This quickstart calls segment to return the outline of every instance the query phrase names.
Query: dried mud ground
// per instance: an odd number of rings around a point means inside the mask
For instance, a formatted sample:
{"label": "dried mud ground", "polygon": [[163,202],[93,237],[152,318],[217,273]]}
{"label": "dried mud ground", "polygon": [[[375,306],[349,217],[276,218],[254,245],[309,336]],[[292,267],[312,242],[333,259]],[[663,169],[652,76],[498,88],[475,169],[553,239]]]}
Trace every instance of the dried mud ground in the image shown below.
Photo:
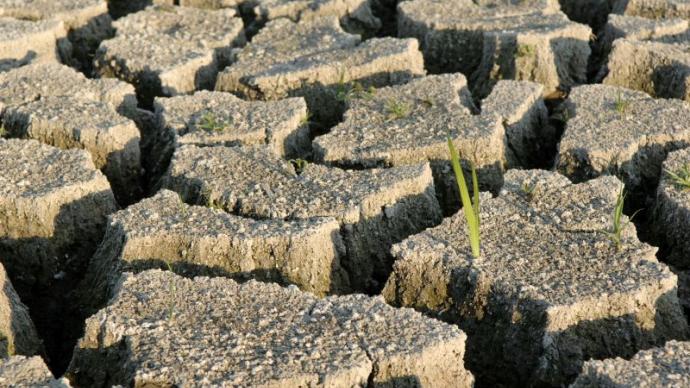
{"label": "dried mud ground", "polygon": [[[393,387],[690,387],[690,0],[0,0],[0,387],[344,386]],[[471,183],[476,170],[481,245],[478,256],[469,242],[467,218],[451,163],[448,141],[458,150],[465,179]]]}

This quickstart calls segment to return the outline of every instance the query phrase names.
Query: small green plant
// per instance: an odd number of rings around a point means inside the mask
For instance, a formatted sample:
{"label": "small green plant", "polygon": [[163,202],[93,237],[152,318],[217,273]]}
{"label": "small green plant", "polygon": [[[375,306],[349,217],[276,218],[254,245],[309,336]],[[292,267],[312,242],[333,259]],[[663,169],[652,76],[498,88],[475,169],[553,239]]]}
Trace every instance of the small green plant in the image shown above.
{"label": "small green plant", "polygon": [[309,125],[313,122],[311,120],[313,115],[312,114],[311,112],[307,111],[306,115],[302,117],[300,121],[300,125],[303,126]]}
{"label": "small green plant", "polygon": [[376,94],[376,89],[373,85],[366,88],[359,82],[354,82],[351,91],[351,98],[361,98],[367,100],[373,99]]}
{"label": "small green plant", "polygon": [[476,169],[474,163],[470,160],[470,165],[472,178],[473,200],[471,199],[468,187],[460,162],[460,156],[453,143],[452,139],[449,134],[447,140],[451,159],[451,163],[459,189],[461,202],[463,207],[463,211],[468,228],[468,233],[472,254],[476,258],[480,258],[480,217],[479,190]]}
{"label": "small green plant", "polygon": [[296,158],[298,159],[292,159],[288,161],[294,166],[295,170],[295,171],[298,175],[302,173],[307,167],[309,163],[308,161],[300,158]]}
{"label": "small green plant", "polygon": [[615,109],[619,114],[622,117],[627,109],[630,103],[630,101],[623,99],[622,94],[621,92],[618,92],[615,102]]}
{"label": "small green plant", "polygon": [[173,319],[175,307],[176,307],[176,297],[177,289],[174,277],[174,271],[171,262],[166,261],[167,268],[171,273],[172,277],[169,284],[169,292],[170,300],[168,308],[168,319],[169,321]]}
{"label": "small green plant", "polygon": [[516,58],[521,58],[534,56],[536,52],[536,48],[534,45],[524,44],[520,44],[517,46],[516,55],[515,53]]}
{"label": "small green plant", "polygon": [[525,181],[525,182],[522,183],[521,188],[522,193],[523,193],[528,200],[528,201],[532,201],[536,195],[537,193],[537,188],[536,184],[532,185]]}
{"label": "small green plant", "polygon": [[665,171],[669,176],[678,189],[685,190],[690,190],[690,162],[681,167],[675,171],[672,171],[666,168]]}
{"label": "small green plant", "polygon": [[7,132],[6,128],[2,125],[0,125],[0,138],[1,138],[5,136]]}
{"label": "small green plant", "polygon": [[225,130],[228,128],[228,124],[216,119],[216,118],[211,112],[207,112],[202,115],[199,121],[198,127],[204,130],[214,132],[220,132]]}
{"label": "small green plant", "polygon": [[388,115],[387,120],[395,120],[400,119],[406,117],[410,114],[411,108],[410,104],[404,101],[397,100],[391,98],[386,101],[385,108]]}
{"label": "small green plant", "polygon": [[614,245],[617,251],[622,250],[622,233],[633,218],[640,210],[636,211],[633,215],[629,217],[628,221],[624,223],[622,221],[623,211],[625,204],[625,199],[627,195],[623,187],[618,194],[611,221],[611,229],[602,231]]}

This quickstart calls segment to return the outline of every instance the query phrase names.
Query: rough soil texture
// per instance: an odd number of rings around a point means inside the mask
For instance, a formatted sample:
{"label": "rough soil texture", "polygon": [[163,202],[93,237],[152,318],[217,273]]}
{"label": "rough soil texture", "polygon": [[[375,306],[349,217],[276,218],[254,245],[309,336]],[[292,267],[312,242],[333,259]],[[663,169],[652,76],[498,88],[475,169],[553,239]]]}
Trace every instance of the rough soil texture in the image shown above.
{"label": "rough soil texture", "polygon": [[402,37],[413,37],[418,39],[428,68],[431,72],[461,72],[469,76],[473,91],[480,96],[486,96],[495,82],[501,78],[534,81],[543,84],[546,93],[567,89],[586,80],[587,60],[590,54],[589,42],[591,31],[588,26],[572,22],[559,10],[557,2],[550,0],[537,0],[521,2],[515,5],[500,1],[477,2],[468,0],[417,0],[399,3],[398,34]]}
{"label": "rough soil texture", "polygon": [[64,38],[66,34],[63,22],[54,20],[38,22],[33,22],[4,17],[0,11],[0,72],[6,71],[32,63],[56,62],[61,54],[58,45],[58,41]]}
{"label": "rough soil texture", "polygon": [[18,356],[12,356],[12,357],[0,359],[0,385],[10,388],[31,387],[64,388],[69,388],[70,384],[68,380],[64,378],[56,380],[42,359],[37,356],[32,357]]}
{"label": "rough soil texture", "polygon": [[63,149],[86,149],[90,154],[96,167],[102,170],[112,186],[120,203],[131,203],[141,194],[140,181],[141,164],[140,160],[139,131],[134,122],[119,114],[106,103],[98,101],[87,101],[76,103],[72,98],[58,97],[46,97],[33,102],[7,107],[2,115],[2,123],[6,131],[5,136],[32,139]]}
{"label": "rough soil texture", "polygon": [[[79,342],[69,371],[82,386],[116,385],[135,386],[155,385],[264,386],[306,386],[411,385],[472,387],[473,376],[463,368],[465,335],[457,328],[425,317],[409,309],[395,309],[385,304],[382,299],[357,295],[319,299],[295,289],[252,281],[240,285],[229,279],[198,277],[191,281],[167,272],[152,270],[136,275],[126,274],[120,283],[117,294],[107,307],[88,319],[85,335]],[[178,299],[173,295],[186,295]]]}
{"label": "rough soil texture", "polygon": [[575,388],[600,387],[681,387],[690,385],[690,342],[669,341],[665,346],[642,351],[629,360],[618,358],[599,361],[595,360],[586,362],[582,373],[571,387]]}
{"label": "rough soil texture", "polygon": [[656,249],[638,241],[633,224],[625,224],[620,250],[606,236],[612,225],[610,219],[621,184],[614,177],[603,177],[576,185],[557,174],[539,170],[527,171],[511,170],[506,175],[504,188],[497,198],[484,198],[481,208],[482,253],[480,258],[473,258],[465,232],[466,225],[461,213],[446,219],[441,225],[411,237],[392,248],[395,259],[394,270],[383,292],[385,299],[394,305],[412,307],[460,326],[469,336],[466,363],[483,381],[513,385],[543,384],[554,385],[566,384],[576,378],[585,360],[620,356],[629,357],[639,350],[661,344],[670,339],[685,339],[689,332],[676,295],[677,280],[675,275],[655,258]]}
{"label": "rough soil texture", "polygon": [[[2,290],[0,294],[0,357],[5,358],[16,354],[27,355],[39,355],[43,353],[43,347],[42,342],[38,336],[36,329],[29,315],[27,307],[22,303],[5,271],[3,266],[0,264],[0,286]],[[3,380],[0,376],[0,384]]]}
{"label": "rough soil texture", "polygon": [[101,306],[109,299],[122,271],[140,271],[151,268],[172,269],[179,274],[189,277],[203,275],[225,276],[244,281],[252,278],[284,284],[295,284],[301,289],[320,296],[331,293],[343,293],[349,291],[349,278],[339,263],[345,254],[345,246],[340,235],[340,224],[333,218],[326,217],[292,221],[272,220],[256,220],[231,215],[221,210],[184,204],[176,193],[163,189],[155,196],[110,216],[104,239],[91,261],[82,289],[85,293],[83,305]]}
{"label": "rough soil texture", "polygon": [[[686,270],[690,269],[690,148],[670,153],[662,167],[662,176],[656,194],[656,204],[652,226],[660,241],[665,242],[669,254],[664,258],[667,262],[680,269]],[[671,174],[675,174],[680,178],[686,177],[688,183],[684,185],[671,178]]]}
{"label": "rough soil texture", "polygon": [[690,128],[686,125],[690,119],[690,106],[679,100],[654,99],[645,93],[608,85],[587,85],[575,88],[570,94],[563,108],[568,119],[560,142],[556,166],[558,171],[576,181],[582,181],[607,173],[617,174],[625,183],[627,190],[633,192],[644,191],[645,187],[656,185],[662,163],[668,152],[690,146]]}
{"label": "rough soil texture", "polygon": [[278,156],[289,158],[297,158],[308,153],[311,149],[310,131],[308,123],[309,115],[305,101],[301,98],[291,98],[275,101],[245,101],[229,93],[201,91],[192,95],[167,98],[157,98],[154,105],[156,117],[156,127],[151,136],[149,143],[155,145],[150,151],[151,157],[148,168],[156,178],[165,173],[175,148],[185,145],[212,146],[217,145],[251,145],[268,144]]}
{"label": "rough soil texture", "polygon": [[177,149],[164,182],[164,187],[177,191],[186,202],[216,206],[242,216],[263,219],[303,220],[315,217],[335,217],[341,225],[341,234],[346,246],[347,257],[342,263],[349,273],[354,289],[372,291],[378,289],[390,269],[391,262],[388,250],[390,245],[411,234],[438,223],[441,217],[441,211],[435,195],[431,170],[428,163],[388,169],[376,169],[361,171],[349,171],[309,163],[299,175],[292,164],[277,157],[265,147],[206,147],[186,146]]}
{"label": "rough soil texture", "polygon": [[122,18],[113,23],[117,31],[115,38],[102,42],[96,54],[95,65],[97,72],[103,77],[116,77],[133,84],[137,90],[139,102],[142,106],[151,108],[154,96],[171,96],[200,89],[213,87],[218,70],[230,63],[232,47],[245,42],[241,20],[233,9],[210,10],[186,7],[155,6]]}
{"label": "rough soil texture", "polygon": [[369,168],[408,165],[430,162],[434,173],[437,193],[443,208],[457,210],[459,197],[456,182],[451,171],[447,140],[450,135],[463,160],[472,161],[478,170],[482,188],[497,191],[502,184],[502,173],[506,167],[524,165],[539,152],[539,145],[542,141],[542,130],[547,119],[547,111],[542,99],[543,89],[540,85],[530,82],[500,81],[482,105],[481,114],[474,115],[476,110],[463,74],[448,74],[418,78],[404,85],[366,90],[352,90],[343,120],[327,134],[314,139],[315,160],[345,167]]}
{"label": "rough soil texture", "polygon": [[240,50],[233,64],[220,73],[215,86],[216,90],[231,92],[249,99],[274,100],[292,96],[301,96],[305,98],[315,121],[322,126],[333,125],[342,113],[344,98],[355,82],[365,88],[404,83],[413,77],[425,74],[422,55],[419,51],[417,41],[413,39],[375,38],[362,42],[360,36],[347,33],[342,29],[336,17],[325,17],[296,23],[283,18],[268,22],[244,49]]}

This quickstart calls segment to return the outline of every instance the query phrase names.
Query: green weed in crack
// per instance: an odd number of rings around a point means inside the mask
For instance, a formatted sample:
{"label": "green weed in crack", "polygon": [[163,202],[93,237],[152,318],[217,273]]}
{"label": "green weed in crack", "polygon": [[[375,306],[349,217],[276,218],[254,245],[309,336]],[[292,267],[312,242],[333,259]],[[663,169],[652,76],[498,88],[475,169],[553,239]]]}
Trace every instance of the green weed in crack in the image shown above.
{"label": "green weed in crack", "polygon": [[630,103],[630,101],[623,99],[621,91],[617,93],[616,99],[614,103],[615,107],[615,109],[621,117],[622,119]]}
{"label": "green weed in crack", "polygon": [[690,163],[688,163],[674,171],[667,169],[665,171],[675,186],[680,190],[686,191],[690,190]]}
{"label": "green weed in crack", "polygon": [[471,199],[468,187],[460,162],[460,156],[453,143],[452,138],[448,135],[447,140],[451,159],[451,163],[459,189],[461,202],[463,207],[463,211],[468,229],[468,234],[473,257],[480,258],[480,208],[479,189],[476,169],[474,163],[470,161],[470,165],[472,178],[473,200]]}
{"label": "green weed in crack", "polygon": [[306,160],[299,158],[295,159],[288,160],[293,166],[295,170],[295,171],[299,176],[308,166],[309,162]]}

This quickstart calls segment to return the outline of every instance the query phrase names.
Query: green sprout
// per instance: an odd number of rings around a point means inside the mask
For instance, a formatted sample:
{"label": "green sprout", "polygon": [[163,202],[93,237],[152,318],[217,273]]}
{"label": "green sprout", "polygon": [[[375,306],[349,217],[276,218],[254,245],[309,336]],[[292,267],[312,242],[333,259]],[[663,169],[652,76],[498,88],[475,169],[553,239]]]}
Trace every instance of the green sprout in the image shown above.
{"label": "green sprout", "polygon": [[521,186],[521,190],[523,194],[524,194],[529,201],[532,201],[534,197],[535,197],[537,192],[537,188],[536,184],[532,185],[526,182],[523,182]]}
{"label": "green sprout", "polygon": [[336,85],[336,100],[343,102],[348,100],[350,97],[350,86],[346,80],[346,74],[343,68],[340,73],[339,79]]}
{"label": "green sprout", "polygon": [[400,119],[406,117],[410,114],[411,107],[409,103],[403,101],[392,99],[388,99],[386,102],[385,108],[388,114],[388,120],[393,120]]}
{"label": "green sprout", "polygon": [[305,115],[300,119],[300,126],[306,126],[311,124],[312,122],[311,120],[313,116],[311,112],[307,111]]}
{"label": "green sprout", "polygon": [[520,44],[517,46],[517,50],[515,55],[517,58],[530,57],[534,55],[536,51],[536,49],[534,45],[524,44]]}
{"label": "green sprout", "polygon": [[449,134],[447,140],[451,158],[451,163],[459,189],[461,202],[462,202],[464,215],[468,226],[468,233],[472,254],[476,258],[480,258],[480,222],[479,191],[477,175],[474,163],[470,160],[470,165],[472,178],[473,194],[474,198],[471,201],[467,183],[465,179],[463,171],[460,164],[460,157],[454,146],[452,139]]}
{"label": "green sprout", "polygon": [[617,197],[617,198],[611,220],[612,222],[610,230],[604,230],[603,232],[607,237],[615,246],[617,251],[622,250],[622,232],[632,219],[640,210],[636,211],[624,224],[622,221],[623,211],[627,194],[622,187]]}
{"label": "green sprout", "polygon": [[[171,278],[169,285],[169,289],[170,301],[168,309],[168,318],[169,322],[173,318],[176,305],[176,297],[177,289],[174,277],[174,275],[172,280]],[[172,265],[169,261],[166,261],[167,268],[173,275],[174,271]]]}
{"label": "green sprout", "polygon": [[302,173],[307,167],[309,163],[308,161],[300,158],[296,158],[298,159],[292,159],[288,161],[294,166],[295,170],[295,171],[298,175]]}
{"label": "green sprout", "polygon": [[2,125],[0,125],[0,138],[5,136],[7,133],[7,132],[6,128]]}
{"label": "green sprout", "polygon": [[625,100],[622,97],[622,93],[619,91],[616,97],[615,104],[615,109],[619,114],[622,117],[627,109],[631,101]]}
{"label": "green sprout", "polygon": [[214,115],[210,112],[206,112],[199,121],[198,127],[204,130],[214,132],[218,132],[226,130],[228,128],[228,124],[222,122],[216,119]]}
{"label": "green sprout", "polygon": [[665,168],[665,171],[669,176],[678,189],[685,190],[690,190],[690,163],[688,163],[676,170],[675,172]]}
{"label": "green sprout", "polygon": [[351,94],[353,98],[361,98],[367,100],[373,99],[376,93],[376,89],[373,85],[366,88],[359,82],[354,82],[351,90]]}

